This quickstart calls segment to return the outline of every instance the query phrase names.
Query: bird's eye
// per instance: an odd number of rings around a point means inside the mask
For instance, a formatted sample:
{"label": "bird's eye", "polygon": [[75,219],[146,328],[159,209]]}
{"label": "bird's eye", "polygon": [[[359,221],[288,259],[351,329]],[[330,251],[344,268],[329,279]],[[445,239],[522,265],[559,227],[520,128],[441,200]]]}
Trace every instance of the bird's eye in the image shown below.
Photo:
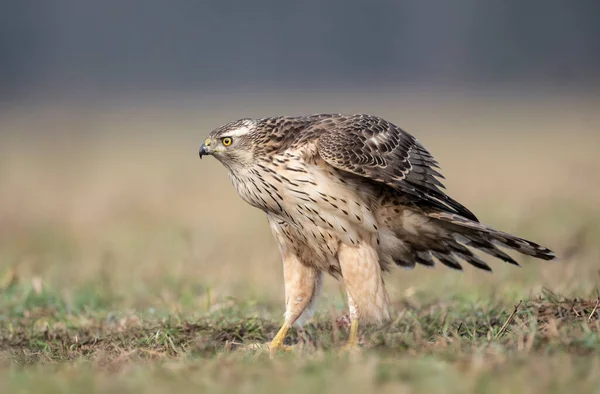
{"label": "bird's eye", "polygon": [[226,137],[222,139],[222,143],[224,146],[228,146],[232,144],[232,138],[228,137]]}

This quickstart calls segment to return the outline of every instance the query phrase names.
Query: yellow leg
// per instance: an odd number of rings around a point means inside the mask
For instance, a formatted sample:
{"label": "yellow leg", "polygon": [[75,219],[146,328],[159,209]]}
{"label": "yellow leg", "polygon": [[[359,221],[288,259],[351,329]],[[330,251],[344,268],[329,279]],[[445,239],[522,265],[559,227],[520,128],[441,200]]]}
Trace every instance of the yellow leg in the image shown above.
{"label": "yellow leg", "polygon": [[351,319],[351,324],[349,336],[347,344],[351,346],[357,346],[358,344],[358,319],[353,319],[352,321]]}
{"label": "yellow leg", "polygon": [[342,348],[342,350],[351,351],[358,350],[358,330],[359,320],[356,318],[351,318],[350,332],[349,335],[348,339],[346,343]]}
{"label": "yellow leg", "polygon": [[290,328],[290,326],[286,323],[284,323],[269,345],[269,347],[271,354],[275,353],[281,350],[288,351],[292,348],[283,344],[285,338]]}

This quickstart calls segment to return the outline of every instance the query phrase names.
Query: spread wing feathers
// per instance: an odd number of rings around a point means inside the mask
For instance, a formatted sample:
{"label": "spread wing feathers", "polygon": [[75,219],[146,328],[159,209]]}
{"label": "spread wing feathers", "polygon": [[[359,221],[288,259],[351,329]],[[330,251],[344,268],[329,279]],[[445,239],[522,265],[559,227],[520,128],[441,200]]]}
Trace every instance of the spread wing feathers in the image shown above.
{"label": "spread wing feathers", "polygon": [[462,205],[448,196],[441,189],[445,188],[437,178],[444,178],[437,170],[440,166],[432,156],[415,138],[398,127],[380,118],[367,115],[357,115],[334,122],[329,122],[319,137],[317,144],[318,152],[324,160],[335,168],[385,184],[399,191],[417,198],[422,203],[426,203],[446,212],[455,213],[478,222],[474,214]]}
{"label": "spread wing feathers", "polygon": [[462,269],[457,257],[480,269],[491,271],[489,266],[471,251],[468,247],[476,249],[514,265],[520,265],[512,257],[498,248],[498,246],[505,247],[519,252],[526,255],[545,260],[552,260],[556,258],[555,253],[543,246],[507,233],[493,229],[455,214],[435,212],[426,214],[433,220],[429,223],[437,230],[433,233],[429,232],[420,234],[420,240],[411,240],[407,245],[409,250],[404,252],[400,258],[393,258],[396,264],[410,269],[417,264],[433,267],[434,263],[432,256],[448,267],[460,270]]}

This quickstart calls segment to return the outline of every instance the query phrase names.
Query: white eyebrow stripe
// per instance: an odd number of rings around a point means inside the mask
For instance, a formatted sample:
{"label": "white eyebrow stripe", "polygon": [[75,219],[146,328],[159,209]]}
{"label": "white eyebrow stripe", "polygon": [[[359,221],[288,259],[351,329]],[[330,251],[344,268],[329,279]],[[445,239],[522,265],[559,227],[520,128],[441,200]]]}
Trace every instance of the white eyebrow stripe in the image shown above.
{"label": "white eyebrow stripe", "polygon": [[241,127],[224,133],[223,132],[223,137],[236,137],[241,136],[246,134],[251,131],[250,130],[248,127],[244,126]]}

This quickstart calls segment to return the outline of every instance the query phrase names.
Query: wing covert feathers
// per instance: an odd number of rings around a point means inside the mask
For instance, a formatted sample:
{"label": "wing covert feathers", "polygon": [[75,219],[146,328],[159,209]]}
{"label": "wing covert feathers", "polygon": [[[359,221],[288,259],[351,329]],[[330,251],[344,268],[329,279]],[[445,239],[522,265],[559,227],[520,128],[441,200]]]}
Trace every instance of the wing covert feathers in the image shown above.
{"label": "wing covert feathers", "polygon": [[325,124],[317,124],[312,127],[322,128],[317,144],[318,152],[323,159],[335,168],[385,184],[401,192],[416,198],[423,204],[428,204],[443,211],[459,214],[477,222],[476,216],[465,207],[445,194],[442,190],[444,186],[438,179],[443,177],[438,170],[439,165],[429,152],[411,135],[389,122],[377,117],[366,115],[356,115],[346,118],[328,119]]}

